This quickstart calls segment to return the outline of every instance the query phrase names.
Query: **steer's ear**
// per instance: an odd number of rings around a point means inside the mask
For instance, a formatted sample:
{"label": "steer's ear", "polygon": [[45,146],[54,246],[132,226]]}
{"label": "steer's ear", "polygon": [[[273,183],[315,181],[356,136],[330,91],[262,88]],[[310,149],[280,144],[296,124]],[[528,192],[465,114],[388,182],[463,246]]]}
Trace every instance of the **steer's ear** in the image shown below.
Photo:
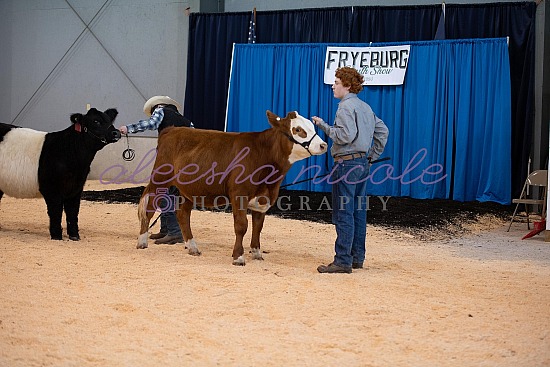
{"label": "steer's ear", "polygon": [[107,114],[110,117],[112,122],[113,122],[118,114],[118,111],[114,108],[110,108],[103,113]]}
{"label": "steer's ear", "polygon": [[81,122],[83,115],[80,113],[75,113],[71,115],[70,119],[73,124],[75,124]]}
{"label": "steer's ear", "polygon": [[280,126],[281,122],[281,118],[275,114],[268,110],[267,109],[266,113],[268,120],[271,126],[275,127]]}
{"label": "steer's ear", "polygon": [[298,114],[297,111],[292,111],[287,114],[286,119],[291,120],[297,118]]}

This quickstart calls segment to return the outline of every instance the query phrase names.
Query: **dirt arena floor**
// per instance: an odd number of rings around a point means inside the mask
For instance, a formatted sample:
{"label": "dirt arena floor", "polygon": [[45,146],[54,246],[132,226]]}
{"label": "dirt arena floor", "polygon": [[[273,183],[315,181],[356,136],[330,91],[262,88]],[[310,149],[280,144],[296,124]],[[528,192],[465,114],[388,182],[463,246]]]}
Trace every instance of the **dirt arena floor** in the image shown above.
{"label": "dirt arena floor", "polygon": [[[550,366],[550,246],[541,235],[522,241],[521,237],[528,232],[525,222],[514,224],[510,233],[502,216],[489,213],[478,216],[472,221],[403,228],[376,223],[368,225],[367,268],[348,274],[318,274],[317,265],[332,261],[335,232],[332,224],[267,216],[262,238],[265,261],[253,261],[248,256],[246,267],[231,266],[231,254],[234,238],[232,216],[225,212],[193,211],[192,218],[193,231],[202,254],[199,258],[188,255],[183,245],[154,245],[150,239],[148,249],[137,250],[137,205],[129,203],[108,203],[83,200],[80,213],[80,242],[49,240],[47,211],[42,199],[20,200],[4,197],[0,205],[0,366],[318,366],[544,366]],[[89,182],[84,190],[102,190],[98,182]],[[434,203],[423,211],[438,209]]]}

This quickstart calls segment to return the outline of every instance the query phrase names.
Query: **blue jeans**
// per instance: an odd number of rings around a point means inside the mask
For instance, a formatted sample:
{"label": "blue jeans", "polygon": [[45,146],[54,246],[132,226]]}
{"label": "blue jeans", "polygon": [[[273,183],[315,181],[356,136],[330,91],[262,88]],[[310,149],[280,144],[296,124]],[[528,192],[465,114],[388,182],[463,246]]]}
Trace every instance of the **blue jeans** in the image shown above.
{"label": "blue jeans", "polygon": [[367,219],[368,199],[366,195],[367,182],[367,178],[369,171],[369,164],[366,157],[343,161],[340,163],[336,162],[339,166],[336,168],[333,181],[340,180],[332,185],[332,221],[336,228],[337,237],[335,243],[335,249],[334,264],[346,267],[351,267],[352,263],[363,263],[365,258],[366,248],[365,249]]}
{"label": "blue jeans", "polygon": [[[161,225],[160,232],[165,233],[171,236],[183,236],[178,222],[176,216],[175,210],[163,210],[160,215],[160,219]],[[179,192],[175,186],[171,186],[168,192],[168,196],[171,198],[179,196]],[[172,205],[168,205],[163,198],[160,204],[162,208],[175,207]]]}

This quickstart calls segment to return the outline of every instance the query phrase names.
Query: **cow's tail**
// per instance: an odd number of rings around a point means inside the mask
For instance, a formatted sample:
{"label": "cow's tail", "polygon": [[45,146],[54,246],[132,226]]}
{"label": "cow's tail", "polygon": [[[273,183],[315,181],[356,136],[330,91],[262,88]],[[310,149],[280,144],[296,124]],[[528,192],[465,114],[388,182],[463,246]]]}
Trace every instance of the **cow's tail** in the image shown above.
{"label": "cow's tail", "polygon": [[151,195],[150,193],[151,189],[151,185],[148,185],[145,189],[140,200],[138,207],[138,217],[140,224],[140,232],[138,240],[137,249],[143,249],[148,247],[147,241],[148,239],[148,235],[149,223],[155,211],[150,202]]}

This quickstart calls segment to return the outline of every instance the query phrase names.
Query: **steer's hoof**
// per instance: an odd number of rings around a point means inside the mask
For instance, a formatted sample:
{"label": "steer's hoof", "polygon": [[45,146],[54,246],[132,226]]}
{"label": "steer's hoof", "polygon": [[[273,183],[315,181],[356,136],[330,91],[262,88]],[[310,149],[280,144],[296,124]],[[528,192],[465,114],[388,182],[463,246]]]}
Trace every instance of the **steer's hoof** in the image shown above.
{"label": "steer's hoof", "polygon": [[77,235],[78,236],[69,236],[69,239],[73,241],[79,241],[80,239],[81,238]]}
{"label": "steer's hoof", "polygon": [[62,236],[51,236],[51,239],[54,240],[62,240]]}
{"label": "steer's hoof", "polygon": [[198,250],[199,249],[195,247],[195,248],[190,247],[188,250],[188,254],[192,255],[193,256],[200,256],[201,254],[202,253]]}
{"label": "steer's hoof", "polygon": [[264,260],[261,253],[260,249],[253,249],[250,251],[254,260]]}
{"label": "steer's hoof", "polygon": [[233,265],[240,266],[245,266],[245,261],[244,256],[241,255],[236,259],[233,260]]}
{"label": "steer's hoof", "polygon": [[196,244],[195,240],[193,239],[189,239],[185,244],[185,248],[189,249],[188,250],[188,254],[192,255],[193,256],[197,256],[201,255],[201,253]]}
{"label": "steer's hoof", "polygon": [[148,247],[147,243],[143,243],[143,244],[138,243],[136,247],[138,249],[146,249]]}

